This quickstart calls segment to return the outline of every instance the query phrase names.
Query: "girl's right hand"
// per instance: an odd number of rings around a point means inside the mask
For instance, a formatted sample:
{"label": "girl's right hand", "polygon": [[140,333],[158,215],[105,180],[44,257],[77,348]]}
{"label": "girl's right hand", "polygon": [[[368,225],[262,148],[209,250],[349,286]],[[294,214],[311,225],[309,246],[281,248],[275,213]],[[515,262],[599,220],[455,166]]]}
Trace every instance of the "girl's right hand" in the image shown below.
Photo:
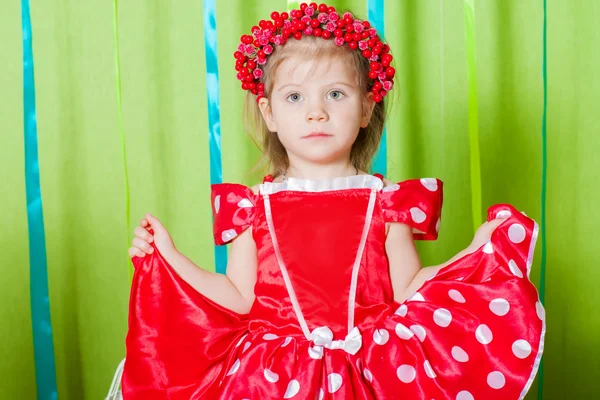
{"label": "girl's right hand", "polygon": [[166,229],[158,219],[150,214],[146,214],[145,218],[142,219],[139,226],[134,229],[135,236],[132,242],[132,247],[129,248],[128,252],[130,257],[143,257],[147,254],[152,254],[154,250],[150,243],[154,242],[157,248],[163,256],[170,254],[177,251],[170,235]]}

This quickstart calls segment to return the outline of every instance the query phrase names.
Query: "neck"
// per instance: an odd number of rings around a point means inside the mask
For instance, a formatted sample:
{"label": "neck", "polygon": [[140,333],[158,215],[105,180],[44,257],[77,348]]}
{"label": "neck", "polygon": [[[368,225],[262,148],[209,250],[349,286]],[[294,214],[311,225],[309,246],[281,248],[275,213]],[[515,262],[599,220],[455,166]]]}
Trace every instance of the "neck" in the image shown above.
{"label": "neck", "polygon": [[343,177],[356,175],[361,173],[351,164],[349,159],[346,159],[335,162],[324,164],[315,164],[301,160],[293,160],[290,157],[290,165],[286,174],[287,177],[292,177],[302,179],[327,179],[339,177]]}

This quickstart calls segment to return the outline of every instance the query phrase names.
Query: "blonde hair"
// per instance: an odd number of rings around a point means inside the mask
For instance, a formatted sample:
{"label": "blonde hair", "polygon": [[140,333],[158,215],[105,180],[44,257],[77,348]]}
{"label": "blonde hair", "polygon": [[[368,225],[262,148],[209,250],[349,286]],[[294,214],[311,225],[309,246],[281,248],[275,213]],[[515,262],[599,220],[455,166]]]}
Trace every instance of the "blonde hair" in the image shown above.
{"label": "blonde hair", "polygon": [[[299,40],[291,38],[283,45],[277,46],[275,50],[269,57],[268,62],[264,65],[263,72],[260,82],[264,84],[264,96],[270,100],[275,78],[278,69],[284,61],[296,54],[314,54],[313,68],[319,61],[333,57],[340,57],[349,64],[355,67],[357,83],[363,92],[363,112],[371,105],[367,96],[372,85],[372,80],[369,76],[370,61],[361,55],[360,50],[353,50],[346,46],[338,46],[331,40],[310,36],[304,36]],[[248,91],[245,99],[243,116],[246,127],[254,142],[262,152],[262,156],[256,168],[266,164],[268,172],[274,176],[283,175],[289,167],[289,160],[285,149],[276,134],[269,131],[263,118],[256,100],[256,96]],[[375,103],[368,126],[360,129],[358,136],[351,149],[350,161],[355,168],[360,171],[370,171],[372,159],[378,149],[383,133],[386,116],[385,99],[378,103]]]}

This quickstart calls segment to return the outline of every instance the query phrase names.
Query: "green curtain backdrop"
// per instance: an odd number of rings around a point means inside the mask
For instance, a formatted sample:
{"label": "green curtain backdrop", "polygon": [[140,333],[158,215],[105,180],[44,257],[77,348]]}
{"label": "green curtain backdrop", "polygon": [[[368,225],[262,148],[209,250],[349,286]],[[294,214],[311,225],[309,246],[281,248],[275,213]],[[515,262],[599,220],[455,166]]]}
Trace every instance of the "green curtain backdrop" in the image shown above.
{"label": "green curtain backdrop", "polygon": [[[106,394],[114,371],[125,350],[129,281],[127,245],[131,237],[125,222],[125,178],[118,122],[112,0],[36,0],[31,3],[41,183],[45,222],[50,300],[59,400],[100,399]],[[546,286],[547,332],[544,359],[544,399],[591,399],[600,393],[600,317],[596,311],[600,303],[599,204],[600,98],[600,2],[593,0],[548,0],[548,118],[547,257]],[[135,226],[146,211],[156,214],[168,226],[180,250],[206,269],[214,269],[210,203],[207,104],[202,1],[121,0],[119,24],[123,113],[131,196],[131,226]],[[386,0],[385,36],[392,48],[398,72],[388,126],[388,178],[398,180],[435,175],[445,182],[444,217],[439,241],[418,244],[426,266],[444,261],[468,244],[473,234],[467,115],[468,97],[463,0]],[[542,108],[542,0],[475,0],[477,69],[483,212],[492,204],[509,202],[541,222]],[[21,2],[5,0],[0,13],[0,228],[1,271],[0,278],[0,399],[36,399],[29,289],[29,263],[24,171]],[[233,55],[240,35],[275,9],[286,9],[286,1],[218,0],[216,9],[221,100],[221,125],[224,180],[254,185],[263,173],[250,171],[260,156],[240,122],[243,95],[235,78]],[[366,19],[366,0],[330,1],[337,7],[348,7]],[[539,283],[541,243],[538,244],[531,278]],[[538,396],[536,383],[527,399]]]}

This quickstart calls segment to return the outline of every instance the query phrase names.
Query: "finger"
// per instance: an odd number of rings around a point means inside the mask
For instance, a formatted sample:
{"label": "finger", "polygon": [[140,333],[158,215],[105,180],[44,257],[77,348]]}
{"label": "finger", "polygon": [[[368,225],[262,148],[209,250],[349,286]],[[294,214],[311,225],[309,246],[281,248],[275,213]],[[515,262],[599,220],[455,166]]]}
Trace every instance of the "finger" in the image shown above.
{"label": "finger", "polygon": [[490,227],[492,230],[496,228],[507,219],[505,218],[497,218],[489,222]]}
{"label": "finger", "polygon": [[136,227],[134,230],[134,234],[138,237],[142,238],[143,239],[148,243],[152,243],[153,239],[153,237],[148,231],[148,230],[141,227]]}
{"label": "finger", "polygon": [[139,257],[143,258],[145,255],[145,253],[139,249],[135,247],[131,247],[128,249],[128,253],[130,257],[131,258],[135,257]]}
{"label": "finger", "polygon": [[147,227],[149,224],[148,220],[145,218],[143,218],[140,223],[141,226],[143,227]]}
{"label": "finger", "polygon": [[136,247],[141,250],[148,254],[150,254],[153,252],[153,248],[144,240],[136,236],[133,240],[133,246]]}
{"label": "finger", "polygon": [[159,219],[150,214],[146,214],[146,218],[150,224],[151,227],[154,228],[162,228],[163,226]]}

